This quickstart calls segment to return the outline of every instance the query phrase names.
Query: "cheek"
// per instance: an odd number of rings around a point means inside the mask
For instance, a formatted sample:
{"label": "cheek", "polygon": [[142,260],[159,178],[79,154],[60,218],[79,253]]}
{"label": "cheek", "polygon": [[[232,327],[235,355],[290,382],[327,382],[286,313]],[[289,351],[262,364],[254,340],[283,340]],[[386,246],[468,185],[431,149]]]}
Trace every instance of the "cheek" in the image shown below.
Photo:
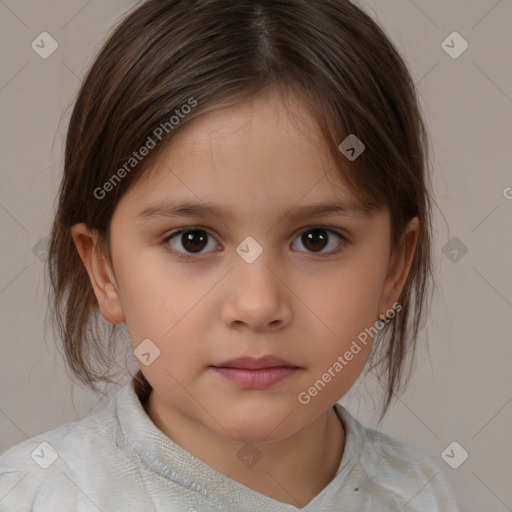
{"label": "cheek", "polygon": [[[157,347],[160,353],[153,363],[144,370],[150,375],[162,375],[165,368],[178,379],[187,377],[191,370],[186,368],[180,361],[194,360],[199,362],[205,359],[206,354],[205,347],[200,345],[204,342],[204,333],[209,331],[209,323],[215,316],[211,308],[211,292],[219,276],[210,275],[200,280],[184,272],[179,273],[175,271],[171,274],[168,268],[160,262],[146,265],[126,266],[122,274],[123,284],[123,309],[132,346],[135,351],[142,341],[148,339]],[[138,268],[136,273],[130,268]]]}
{"label": "cheek", "polygon": [[313,408],[321,408],[337,401],[348,392],[363,370],[370,354],[373,341],[378,295],[372,287],[361,287],[361,282],[354,278],[353,282],[348,279],[343,283],[332,284],[329,293],[315,296],[313,291],[308,295],[311,299],[316,298],[311,308],[318,317],[307,321],[302,331],[311,333],[310,339],[303,339],[305,357],[310,370],[306,379],[302,381],[302,396],[309,400]]}
{"label": "cheek", "polygon": [[[304,301],[308,307],[304,312],[303,319],[298,321],[303,325],[299,330],[305,333],[310,333],[310,340],[304,338],[305,359],[310,362],[315,377],[329,382],[325,400],[337,399],[348,390],[358,377],[365,365],[370,353],[377,318],[382,279],[382,263],[368,262],[341,266],[338,272],[330,274],[330,279],[312,282],[301,289],[299,296],[308,298]],[[344,358],[340,363],[338,357]],[[331,374],[325,375],[330,369]]]}
{"label": "cheek", "polygon": [[138,251],[134,249],[125,252],[126,256],[119,258],[119,276],[124,311],[132,324],[145,325],[157,334],[162,335],[187,314],[188,311],[195,307],[211,286],[209,277],[200,281],[189,275],[185,265],[178,264],[167,256],[163,248],[154,248]]}
{"label": "cheek", "polygon": [[356,336],[367,327],[373,326],[378,316],[378,307],[382,291],[383,273],[377,262],[371,263],[370,262],[357,265],[341,264],[339,271],[330,273],[327,279],[304,281],[304,285],[298,295],[305,298],[304,302],[308,307],[311,314],[317,317],[319,334],[327,339],[345,339]]}

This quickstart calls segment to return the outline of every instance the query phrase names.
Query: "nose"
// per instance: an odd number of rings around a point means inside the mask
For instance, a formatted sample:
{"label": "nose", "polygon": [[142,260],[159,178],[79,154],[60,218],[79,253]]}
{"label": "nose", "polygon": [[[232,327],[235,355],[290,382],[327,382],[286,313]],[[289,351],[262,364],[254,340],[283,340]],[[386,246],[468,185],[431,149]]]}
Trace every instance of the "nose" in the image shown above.
{"label": "nose", "polygon": [[225,290],[226,295],[222,310],[222,318],[226,325],[239,329],[245,327],[256,331],[273,330],[281,329],[290,323],[292,315],[290,304],[291,292],[286,283],[285,273],[268,252],[264,251],[253,263],[248,263],[241,258],[235,261],[235,266],[230,275],[228,284]]}

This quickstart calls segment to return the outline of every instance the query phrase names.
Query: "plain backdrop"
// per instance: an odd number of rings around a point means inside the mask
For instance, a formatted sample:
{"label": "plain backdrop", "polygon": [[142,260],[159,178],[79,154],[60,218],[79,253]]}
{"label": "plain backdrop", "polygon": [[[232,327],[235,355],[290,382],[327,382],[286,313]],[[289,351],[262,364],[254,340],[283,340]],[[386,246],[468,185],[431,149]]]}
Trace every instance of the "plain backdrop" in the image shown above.
{"label": "plain backdrop", "polygon": [[[511,331],[512,323],[512,274],[510,270],[512,242],[512,44],[512,0],[374,0],[358,4],[380,23],[405,58],[418,87],[432,142],[434,192],[439,208],[435,209],[434,251],[441,292],[435,297],[428,327],[420,340],[415,375],[409,387],[378,427],[374,398],[377,384],[370,379],[359,383],[341,401],[362,423],[422,449],[436,461],[454,487],[461,511],[482,510],[489,512],[512,512],[512,444],[509,436],[512,423]],[[1,153],[0,192],[0,232],[3,238],[0,265],[0,453],[25,439],[101,410],[115,391],[128,379],[108,388],[108,397],[101,400],[91,391],[72,382],[50,332],[44,333],[44,316],[47,305],[43,279],[44,248],[50,225],[63,164],[63,143],[73,99],[96,50],[119,17],[137,3],[132,0],[30,0],[0,0],[0,141]],[[30,45],[43,32],[49,32],[59,47],[48,59],[42,59]],[[469,455],[456,470],[446,463],[441,454],[448,448],[452,464]],[[128,367],[138,369],[133,354],[128,354]],[[466,40],[467,50],[458,55]]]}

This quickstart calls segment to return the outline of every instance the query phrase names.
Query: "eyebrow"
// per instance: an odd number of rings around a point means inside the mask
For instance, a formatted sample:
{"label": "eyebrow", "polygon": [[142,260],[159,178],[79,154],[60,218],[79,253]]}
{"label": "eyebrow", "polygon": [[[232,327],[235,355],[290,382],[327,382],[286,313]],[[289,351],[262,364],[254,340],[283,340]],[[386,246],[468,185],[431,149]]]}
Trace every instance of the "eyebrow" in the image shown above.
{"label": "eyebrow", "polygon": [[[223,220],[231,221],[235,218],[232,210],[218,205],[189,201],[169,201],[150,206],[142,210],[135,218],[143,221],[158,218],[191,217],[206,217],[214,215]],[[326,216],[335,214],[364,219],[369,217],[377,210],[377,206],[372,203],[363,203],[353,200],[348,200],[341,201],[337,200],[335,201],[326,201],[319,203],[303,206],[299,208],[293,208],[283,216],[293,220],[299,220],[310,217]]]}

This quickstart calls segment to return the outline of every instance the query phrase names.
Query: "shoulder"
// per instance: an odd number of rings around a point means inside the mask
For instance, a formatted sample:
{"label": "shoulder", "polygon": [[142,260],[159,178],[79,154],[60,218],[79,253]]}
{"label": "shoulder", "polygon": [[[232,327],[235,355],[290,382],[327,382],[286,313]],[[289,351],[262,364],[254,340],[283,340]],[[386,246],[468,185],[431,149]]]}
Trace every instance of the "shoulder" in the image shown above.
{"label": "shoulder", "polygon": [[36,510],[43,511],[71,509],[79,502],[80,483],[98,458],[107,458],[114,453],[115,446],[116,420],[112,399],[102,411],[87,416],[79,421],[65,424],[23,441],[4,452],[0,457],[0,511],[15,510],[22,512]]}
{"label": "shoulder", "polygon": [[458,512],[457,506],[452,487],[436,462],[421,450],[402,441],[397,440],[382,432],[367,428],[350,415],[348,411],[340,405],[339,411],[343,419],[344,424],[357,440],[359,444],[359,462],[370,484],[376,493],[387,496],[403,506],[407,506],[407,511],[452,512]]}

